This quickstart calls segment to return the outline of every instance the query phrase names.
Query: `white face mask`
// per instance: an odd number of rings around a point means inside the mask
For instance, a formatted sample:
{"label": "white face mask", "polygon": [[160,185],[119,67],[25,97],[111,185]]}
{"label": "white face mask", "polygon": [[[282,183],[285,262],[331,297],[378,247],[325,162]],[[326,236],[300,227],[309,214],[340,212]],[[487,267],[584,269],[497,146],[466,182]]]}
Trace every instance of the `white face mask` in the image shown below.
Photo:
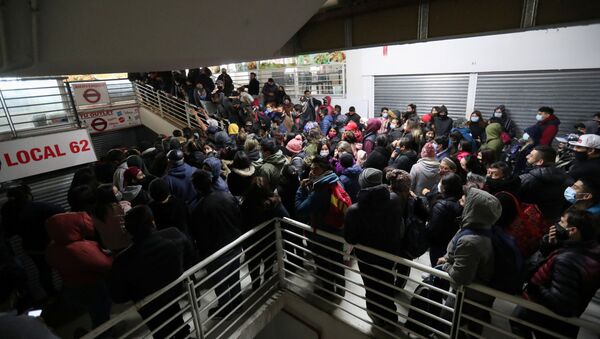
{"label": "white face mask", "polygon": [[494,115],[494,117],[498,118],[502,118],[502,112],[495,112]]}
{"label": "white face mask", "polygon": [[524,133],[522,137],[523,140],[526,141],[528,140],[530,136],[529,135],[528,133]]}
{"label": "white face mask", "polygon": [[327,157],[329,155],[329,151],[320,151],[320,156],[325,157]]}
{"label": "white face mask", "polygon": [[383,113],[382,116],[382,118],[387,119],[388,118],[388,114],[387,113]]}
{"label": "white face mask", "polygon": [[440,181],[437,186],[438,191],[439,193],[443,193],[442,188],[441,181]]}
{"label": "white face mask", "polygon": [[395,124],[390,124],[390,128],[393,129],[394,129],[398,126]]}

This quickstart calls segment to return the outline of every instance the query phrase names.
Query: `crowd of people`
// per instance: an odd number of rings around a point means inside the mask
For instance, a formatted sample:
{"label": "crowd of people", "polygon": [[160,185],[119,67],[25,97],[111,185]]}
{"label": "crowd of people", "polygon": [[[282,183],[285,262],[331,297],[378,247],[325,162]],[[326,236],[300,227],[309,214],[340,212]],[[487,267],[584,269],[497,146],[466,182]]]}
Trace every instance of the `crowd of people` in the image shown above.
{"label": "crowd of people", "polygon": [[[518,250],[514,255],[524,261],[518,294],[564,317],[580,317],[600,285],[600,249],[597,230],[600,211],[600,112],[571,135],[556,138],[560,121],[551,107],[541,107],[522,134],[502,104],[491,112],[474,111],[468,119],[452,119],[444,104],[420,115],[414,103],[399,111],[382,108],[378,117],[364,120],[352,106],[345,112],[328,97],[318,100],[307,90],[296,105],[272,79],[260,87],[254,76],[248,86],[234,90],[231,79],[224,71],[214,87],[206,68],[188,74],[186,99],[200,103],[210,96],[218,108],[216,119],[202,110],[201,129],[185,128],[135,147],[111,149],[96,165],[77,170],[68,193],[69,212],[48,203],[35,201],[26,185],[11,188],[2,210],[2,239],[20,235],[24,247],[38,268],[41,282],[49,295],[57,294],[50,275],[54,268],[63,280],[62,295],[67,301],[87,306],[94,327],[109,319],[112,302],[138,301],[170,283],[200,260],[206,258],[259,224],[276,217],[291,217],[317,229],[343,236],[349,245],[358,244],[413,259],[408,247],[428,249],[431,266],[447,272],[456,284],[478,283],[506,290],[498,263],[505,253],[495,253],[493,242],[496,232],[508,235]],[[215,281],[225,281],[215,288],[219,305],[211,310],[211,316],[225,316],[242,298],[238,267],[248,264],[255,291],[272,278],[275,248],[260,252],[272,242],[266,228],[208,265]],[[331,301],[345,293],[343,244],[312,232],[306,241],[286,234],[289,270],[306,269],[306,245],[310,249],[317,271],[317,295]],[[385,327],[398,322],[391,285],[404,286],[390,271],[408,274],[406,268],[368,252],[355,250],[366,289],[367,309],[374,322]],[[20,308],[14,293],[24,290],[21,275],[3,240],[2,301],[10,300],[10,308]],[[579,328],[519,307],[514,316],[574,338]],[[162,338],[183,324],[182,316],[169,319],[180,310],[176,302],[147,324],[153,330],[168,321],[154,336]],[[139,311],[145,319],[182,292],[176,287]],[[543,338],[543,333],[514,323],[513,332]],[[148,76],[156,88],[168,87],[157,72]],[[411,244],[421,222],[423,226],[422,243]],[[467,297],[491,305],[488,297],[467,293]],[[478,313],[465,306],[464,312]],[[261,239],[263,246],[251,246]],[[246,262],[237,259],[243,252]],[[473,323],[473,331],[482,331]]]}

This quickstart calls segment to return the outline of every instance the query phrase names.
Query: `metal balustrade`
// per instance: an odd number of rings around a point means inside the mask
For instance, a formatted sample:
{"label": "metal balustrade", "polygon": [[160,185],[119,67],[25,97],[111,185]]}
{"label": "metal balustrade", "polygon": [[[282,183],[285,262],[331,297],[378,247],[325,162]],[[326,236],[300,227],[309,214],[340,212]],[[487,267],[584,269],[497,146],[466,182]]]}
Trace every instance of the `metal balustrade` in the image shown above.
{"label": "metal balustrade", "polygon": [[[509,321],[523,324],[557,338],[564,338],[541,326],[528,323],[512,316],[513,307],[519,306],[538,312],[554,320],[561,320],[580,327],[580,337],[597,337],[600,333],[600,323],[580,318],[564,318],[535,303],[480,285],[456,286],[446,272],[381,251],[356,244],[353,249],[411,268],[412,274],[401,274],[392,269],[377,266],[373,268],[407,281],[406,286],[401,288],[360,272],[355,264],[349,266],[343,262],[334,261],[321,254],[323,249],[339,255],[349,255],[337,248],[345,243],[343,237],[313,229],[307,225],[288,218],[271,220],[256,227],[188,270],[180,277],[167,286],[140,301],[87,334],[84,338],[93,338],[111,331],[113,336],[121,338],[132,337],[149,337],[161,328],[151,331],[145,326],[153,317],[166,317],[170,320],[180,318],[177,329],[172,330],[172,335],[187,325],[186,337],[205,338],[220,338],[227,337],[264,303],[280,291],[298,294],[314,306],[326,311],[344,314],[341,318],[351,326],[365,328],[356,324],[370,326],[372,336],[404,338],[408,335],[425,338],[420,334],[408,329],[406,325],[408,320],[430,332],[437,338],[458,338],[466,334],[478,338],[522,338],[510,331]],[[401,321],[390,321],[381,315],[366,311],[365,285],[361,277],[365,276],[394,290],[394,295],[385,295],[373,290],[370,291],[395,303],[396,309],[390,309],[375,303],[387,312],[395,314]],[[276,259],[271,266],[273,273],[253,291],[248,282],[251,273],[245,264],[266,251],[271,251],[268,257]],[[120,324],[130,319],[138,310],[169,293],[170,298],[155,313],[121,333],[114,333]],[[217,303],[220,296],[231,291],[232,286],[211,300],[215,288],[231,279],[240,284],[242,288],[224,306]],[[439,303],[414,293],[415,288],[424,285],[443,296],[447,302]],[[448,290],[424,283],[419,277],[423,273],[432,275],[451,284],[453,288]],[[441,315],[427,312],[412,305],[410,301],[416,299],[442,310]],[[489,312],[492,320],[480,319],[463,308],[468,305]],[[469,297],[473,291],[496,300],[494,305],[484,305]],[[333,283],[345,291],[345,296],[336,295],[319,285],[323,282]],[[214,276],[233,263],[242,263],[223,279],[215,281]],[[409,311],[415,312],[433,321],[437,325],[432,325],[408,316]],[[474,333],[465,326],[467,321],[482,325],[482,334]],[[321,265],[325,263],[343,267],[345,273],[340,275]],[[343,279],[344,285],[331,281],[318,272],[328,272],[328,276]],[[220,266],[213,271],[206,271],[210,264],[219,259]],[[256,254],[251,258],[243,258],[252,248]],[[176,298],[171,296],[173,288],[181,288]],[[242,246],[243,250],[234,255],[229,252]],[[352,256],[353,261],[365,263],[360,257]],[[265,267],[259,277],[265,277],[269,267]],[[220,317],[214,316],[224,309],[228,311]],[[455,300],[453,308],[447,301],[451,298]],[[213,308],[213,314],[209,316],[208,310]],[[172,305],[179,306],[174,312]],[[226,263],[221,262],[227,254]]]}
{"label": "metal balustrade", "polygon": [[152,86],[139,82],[135,82],[133,89],[138,103],[142,106],[163,118],[168,120],[179,127],[202,128],[194,116],[194,112],[198,112],[198,118],[206,125],[208,125],[207,117],[200,111],[205,109],[209,117],[219,122],[221,128],[226,129],[229,123],[226,119],[222,119],[216,116],[216,106],[211,102],[207,101],[203,101],[203,107],[196,106],[162,91],[155,91]]}

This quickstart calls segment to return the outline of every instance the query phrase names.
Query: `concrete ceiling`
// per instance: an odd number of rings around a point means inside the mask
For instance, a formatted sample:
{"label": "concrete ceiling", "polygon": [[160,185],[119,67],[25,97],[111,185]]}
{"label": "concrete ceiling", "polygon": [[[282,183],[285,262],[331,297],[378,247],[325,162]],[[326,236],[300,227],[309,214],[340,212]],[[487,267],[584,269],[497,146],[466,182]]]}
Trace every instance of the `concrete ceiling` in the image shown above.
{"label": "concrete ceiling", "polygon": [[1,13],[0,50],[0,76],[15,76],[50,75],[181,69],[229,62],[273,58],[279,50],[324,4],[326,0],[245,0],[216,1],[198,0],[80,0],[4,0],[0,6]]}

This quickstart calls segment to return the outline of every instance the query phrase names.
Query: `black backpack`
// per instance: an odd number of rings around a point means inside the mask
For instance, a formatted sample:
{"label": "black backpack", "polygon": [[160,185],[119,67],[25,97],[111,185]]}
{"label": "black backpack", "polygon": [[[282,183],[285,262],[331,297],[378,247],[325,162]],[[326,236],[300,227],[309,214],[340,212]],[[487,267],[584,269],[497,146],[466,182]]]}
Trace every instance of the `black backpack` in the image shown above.
{"label": "black backpack", "polygon": [[410,197],[407,202],[407,206],[404,218],[405,230],[405,234],[402,241],[401,256],[412,260],[417,258],[424,254],[428,250],[429,246],[426,229],[426,219],[419,212],[420,202]]}

